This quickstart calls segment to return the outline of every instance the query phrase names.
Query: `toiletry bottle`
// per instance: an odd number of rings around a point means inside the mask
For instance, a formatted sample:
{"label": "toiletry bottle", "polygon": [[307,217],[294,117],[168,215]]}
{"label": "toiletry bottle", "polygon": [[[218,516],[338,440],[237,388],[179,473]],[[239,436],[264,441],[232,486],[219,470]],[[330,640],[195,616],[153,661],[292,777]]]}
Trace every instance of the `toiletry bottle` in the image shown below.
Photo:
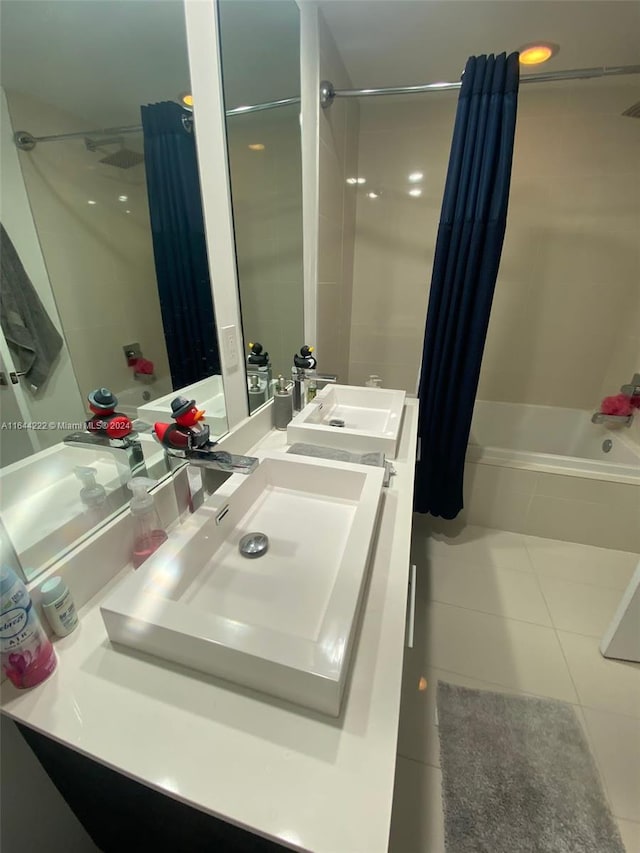
{"label": "toiletry bottle", "polygon": [[34,686],[45,680],[56,669],[57,661],[52,644],[42,626],[32,603],[26,587],[13,570],[4,566],[0,570],[0,646],[2,670],[17,688],[26,688]]}
{"label": "toiletry bottle", "polygon": [[55,634],[60,637],[68,636],[78,625],[78,618],[73,599],[67,585],[61,577],[57,576],[44,582],[40,588],[43,611],[48,622]]}
{"label": "toiletry bottle", "polygon": [[283,376],[279,375],[277,382],[276,387],[273,405],[274,419],[274,427],[279,430],[286,430],[287,426],[291,420],[293,415],[293,399],[291,389],[287,388],[286,382]]}
{"label": "toiletry bottle", "polygon": [[148,493],[148,489],[155,485],[155,481],[145,477],[134,477],[127,484],[133,495],[130,506],[134,524],[134,539],[132,561],[134,568],[138,567],[167,540],[168,536],[163,527],[156,509],[153,496]]}
{"label": "toiletry bottle", "polygon": [[317,392],[317,374],[314,369],[306,370],[306,402],[308,403],[315,399]]}

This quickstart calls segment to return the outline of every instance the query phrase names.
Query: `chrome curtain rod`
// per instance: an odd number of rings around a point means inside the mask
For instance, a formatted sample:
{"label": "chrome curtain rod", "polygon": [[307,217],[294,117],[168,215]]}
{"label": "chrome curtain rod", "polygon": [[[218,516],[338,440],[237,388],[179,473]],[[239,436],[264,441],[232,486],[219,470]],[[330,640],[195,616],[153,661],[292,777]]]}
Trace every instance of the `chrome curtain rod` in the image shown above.
{"label": "chrome curtain rod", "polygon": [[[320,86],[320,102],[323,108],[328,108],[336,97],[344,97],[348,98],[402,94],[412,94],[461,89],[462,82],[440,82],[409,86],[403,86],[382,88],[352,89],[336,90],[330,81],[323,81]],[[600,67],[567,70],[526,75],[520,77],[520,84],[548,82],[562,80],[584,79],[634,74],[640,74],[640,65]]]}
{"label": "chrome curtain rod", "polygon": [[[38,142],[55,141],[78,138],[109,136],[119,136],[138,133],[142,132],[142,124],[98,129],[36,137],[26,131],[17,131],[14,135],[14,142],[20,150],[31,151]],[[300,97],[292,97],[258,104],[236,107],[225,111],[227,117],[273,109],[300,103]]]}

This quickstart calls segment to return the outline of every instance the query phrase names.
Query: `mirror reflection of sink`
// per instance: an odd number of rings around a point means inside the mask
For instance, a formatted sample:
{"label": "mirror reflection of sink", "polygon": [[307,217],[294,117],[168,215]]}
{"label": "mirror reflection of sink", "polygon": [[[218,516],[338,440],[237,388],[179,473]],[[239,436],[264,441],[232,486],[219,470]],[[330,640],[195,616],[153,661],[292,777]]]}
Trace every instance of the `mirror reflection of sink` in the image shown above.
{"label": "mirror reflection of sink", "polygon": [[[11,538],[28,578],[45,564],[63,555],[83,536],[128,504],[131,494],[126,485],[132,475],[124,452],[111,449],[58,443],[47,449],[3,468],[0,472],[0,489],[2,496],[2,521]],[[80,499],[82,484],[73,471],[78,466],[88,466],[95,470],[97,483],[105,488],[107,498],[102,507],[89,510]],[[164,454],[151,436],[140,436],[147,474],[157,480],[168,472]]]}
{"label": "mirror reflection of sink", "polygon": [[[381,469],[292,456],[273,452],[259,454],[262,462],[250,476],[234,475],[218,490],[215,499],[204,505],[143,566],[124,580],[102,605],[102,615],[111,640],[335,716],[340,709],[367,573],[370,547],[375,529],[383,477]],[[266,533],[269,545],[262,555],[249,559],[240,553],[240,540],[250,533]],[[263,550],[264,541],[249,540],[254,551]]]}
{"label": "mirror reflection of sink", "polygon": [[214,375],[205,379],[171,392],[138,407],[138,417],[143,421],[152,425],[156,422],[171,422],[171,402],[175,397],[180,396],[190,399],[194,399],[199,408],[206,411],[205,421],[209,425],[212,439],[220,438],[228,432],[228,425],[222,379],[221,375]]}
{"label": "mirror reflection of sink", "polygon": [[288,443],[303,442],[358,452],[383,451],[388,458],[395,458],[406,392],[399,390],[339,385],[328,385],[298,414],[291,421],[287,429]]}

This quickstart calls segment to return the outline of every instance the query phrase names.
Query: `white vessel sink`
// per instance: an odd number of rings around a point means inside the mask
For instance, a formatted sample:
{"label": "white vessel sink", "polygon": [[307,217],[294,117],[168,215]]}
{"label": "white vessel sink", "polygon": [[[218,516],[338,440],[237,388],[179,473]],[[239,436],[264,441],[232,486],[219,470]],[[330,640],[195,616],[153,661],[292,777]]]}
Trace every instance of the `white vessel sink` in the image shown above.
{"label": "white vessel sink", "polygon": [[179,395],[189,400],[194,398],[198,407],[206,412],[205,423],[209,425],[212,440],[216,440],[228,432],[228,424],[222,380],[221,375],[215,375],[166,394],[138,407],[138,417],[143,421],[151,425],[157,422],[171,422],[171,401]]}
{"label": "white vessel sink", "polygon": [[[110,640],[335,716],[339,714],[367,574],[369,553],[376,523],[383,476],[383,469],[290,456],[275,451],[260,454],[260,466],[250,475],[233,475],[203,507],[145,563],[120,584],[100,607]],[[250,560],[239,553],[239,541],[245,534],[258,531],[268,535],[270,546],[264,555]]]}
{"label": "white vessel sink", "polygon": [[288,443],[301,442],[358,452],[383,451],[388,458],[395,458],[405,398],[405,391],[342,385],[327,385],[290,423],[287,429]]}

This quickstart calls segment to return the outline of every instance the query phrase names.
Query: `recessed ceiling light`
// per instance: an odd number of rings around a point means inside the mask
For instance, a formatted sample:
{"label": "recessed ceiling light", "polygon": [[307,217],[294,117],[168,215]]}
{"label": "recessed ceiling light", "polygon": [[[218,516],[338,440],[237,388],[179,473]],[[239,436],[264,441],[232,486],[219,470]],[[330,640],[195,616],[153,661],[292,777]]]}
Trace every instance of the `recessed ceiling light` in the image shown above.
{"label": "recessed ceiling light", "polygon": [[265,150],[265,145],[261,143],[254,143],[248,145],[248,148],[253,151],[261,151]]}
{"label": "recessed ceiling light", "polygon": [[131,210],[130,209],[126,209],[125,212],[127,214],[131,214]]}
{"label": "recessed ceiling light", "polygon": [[361,185],[366,183],[366,179],[363,177],[359,177],[357,179],[356,178],[357,184]]}
{"label": "recessed ceiling light", "polygon": [[356,185],[358,181],[358,179],[354,177],[351,177],[346,179],[346,183],[350,185]]}
{"label": "recessed ceiling light", "polygon": [[414,183],[422,180],[424,176],[422,172],[414,172],[410,174],[409,173],[408,180],[413,183]]}
{"label": "recessed ceiling light", "polygon": [[92,205],[92,206],[97,204],[98,203],[94,200],[91,200],[91,199],[87,201],[88,205]]}
{"label": "recessed ceiling light", "polygon": [[519,49],[519,62],[523,65],[536,65],[544,62],[556,55],[559,50],[559,45],[548,42],[537,42],[524,45]]}
{"label": "recessed ceiling light", "polygon": [[120,195],[117,199],[121,202],[125,202],[128,200],[128,196],[126,195]]}
{"label": "recessed ceiling light", "polygon": [[422,189],[416,188],[409,190],[409,195],[414,197],[418,197],[422,195]]}
{"label": "recessed ceiling light", "polygon": [[367,197],[371,199],[376,199],[379,197],[379,193],[372,191],[366,193]]}

